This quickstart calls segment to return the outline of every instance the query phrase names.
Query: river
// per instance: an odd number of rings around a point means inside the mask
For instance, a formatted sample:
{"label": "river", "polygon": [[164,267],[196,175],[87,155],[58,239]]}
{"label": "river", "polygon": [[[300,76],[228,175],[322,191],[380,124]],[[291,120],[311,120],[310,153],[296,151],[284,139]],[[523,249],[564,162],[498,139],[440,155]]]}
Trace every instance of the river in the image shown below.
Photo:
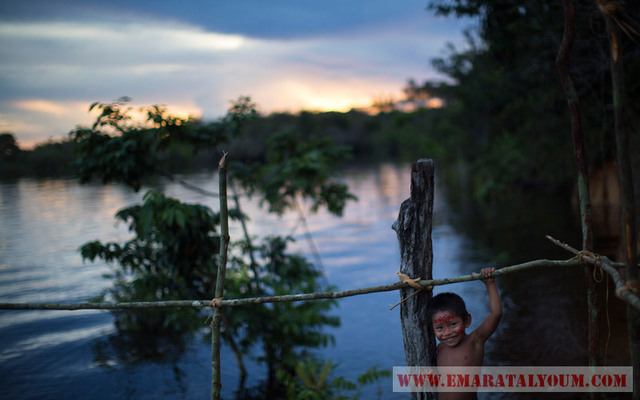
{"label": "river", "polygon": [[[124,240],[130,236],[125,226],[115,224],[115,211],[139,202],[147,189],[156,189],[187,202],[198,202],[218,210],[217,200],[197,193],[169,181],[159,181],[135,193],[121,185],[80,184],[70,179],[24,180],[0,184],[0,302],[84,302],[110,286],[111,281],[103,277],[111,268],[102,262],[83,263],[77,248],[89,240]],[[211,386],[210,343],[194,339],[179,358],[164,362],[103,362],[99,354],[103,345],[116,331],[110,311],[0,311],[0,399],[185,399],[208,398]],[[255,200],[243,202],[244,211],[250,215],[249,230],[253,235],[291,234],[297,239],[293,248],[315,261],[311,246],[317,248],[327,282],[341,290],[391,283],[397,280],[399,254],[395,232],[391,228],[403,200],[408,197],[410,182],[409,166],[384,165],[347,171],[344,178],[359,201],[349,203],[341,219],[324,212],[307,216],[307,225],[313,240],[311,244],[296,213],[276,217],[265,212]],[[545,268],[498,278],[504,309],[503,319],[487,345],[485,360],[486,365],[583,365],[586,361],[586,309],[581,268],[555,270]],[[543,238],[546,233],[565,240],[578,238],[569,208],[543,200],[490,215],[472,207],[458,207],[454,213],[444,193],[437,184],[434,209],[433,240],[435,278],[468,274],[490,265],[502,266],[537,258],[567,258]],[[389,307],[400,300],[397,291],[342,298],[332,313],[340,318],[341,326],[325,330],[335,337],[335,345],[316,350],[317,355],[336,364],[334,375],[353,379],[375,365],[383,369],[405,365],[398,307],[390,312]],[[484,285],[478,281],[435,288],[435,292],[454,291],[466,299],[475,329],[489,309]],[[238,382],[238,371],[230,348],[222,346],[222,398],[232,399]],[[408,395],[392,392],[391,378],[384,378],[361,390],[361,398],[402,399]],[[217,191],[216,173],[201,173],[183,177],[206,190]],[[247,386],[258,385],[264,379],[265,367],[250,359]],[[614,336],[607,350],[613,362],[625,360]],[[238,226],[232,226],[232,237],[240,233]]]}

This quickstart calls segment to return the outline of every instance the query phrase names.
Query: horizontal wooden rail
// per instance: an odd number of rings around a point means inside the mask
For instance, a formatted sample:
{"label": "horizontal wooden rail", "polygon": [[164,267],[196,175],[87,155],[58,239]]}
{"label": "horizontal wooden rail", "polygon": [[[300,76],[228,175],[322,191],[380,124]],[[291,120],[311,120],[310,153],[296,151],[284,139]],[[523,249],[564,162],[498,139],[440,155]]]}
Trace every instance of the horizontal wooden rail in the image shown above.
{"label": "horizontal wooden rail", "polygon": [[[73,310],[94,309],[98,310],[127,309],[175,308],[182,307],[198,307],[203,308],[212,306],[211,300],[175,300],[173,301],[137,302],[111,303],[107,302],[99,303],[71,303],[67,304],[43,303],[0,303],[0,309],[9,310]],[[397,282],[392,284],[340,291],[322,292],[303,294],[298,294],[235,299],[222,299],[214,304],[226,307],[270,303],[342,298],[379,292],[394,291],[408,286],[408,283]],[[550,260],[542,259],[506,267],[497,270],[490,276],[495,277],[535,267],[563,267],[580,265],[577,259],[567,260]],[[464,275],[456,277],[430,280],[421,280],[416,283],[424,287],[444,285],[483,279],[483,275]]]}
{"label": "horizontal wooden rail", "polygon": [[[0,303],[0,310],[83,310],[152,309],[190,307],[203,308],[212,307],[212,302],[208,300],[174,300],[171,301],[110,303],[112,302],[94,303],[89,302],[81,303]],[[583,262],[601,267],[612,276],[616,287],[616,296],[640,311],[640,298],[631,291],[615,268],[624,268],[624,264],[612,262],[605,257],[599,256],[595,257],[580,255],[580,261],[576,258],[568,260],[550,260],[542,259],[506,267],[496,270],[490,277],[494,277],[535,267],[563,267],[576,266]],[[214,304],[226,307],[271,303],[328,299],[335,299],[380,292],[392,291],[407,287],[407,283],[397,282],[392,284],[340,291],[320,292],[315,293],[257,297],[237,299],[222,299]],[[483,279],[483,275],[465,275],[456,277],[430,280],[421,280],[416,283],[424,287],[444,285]],[[579,252],[567,246],[567,250]]]}

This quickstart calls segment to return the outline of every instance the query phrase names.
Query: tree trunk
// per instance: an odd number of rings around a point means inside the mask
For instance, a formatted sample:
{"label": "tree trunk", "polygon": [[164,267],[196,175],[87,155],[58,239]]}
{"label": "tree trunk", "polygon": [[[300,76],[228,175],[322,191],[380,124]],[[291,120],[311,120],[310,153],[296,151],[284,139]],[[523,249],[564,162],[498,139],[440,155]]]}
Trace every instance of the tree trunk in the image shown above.
{"label": "tree trunk", "polygon": [[[400,272],[407,275],[411,278],[432,279],[432,266],[433,258],[431,234],[432,230],[432,216],[434,196],[434,170],[433,161],[423,159],[411,165],[411,193],[410,198],[404,201],[401,206],[398,217],[393,226],[398,238],[401,258]],[[436,366],[435,339],[431,322],[427,321],[426,312],[427,305],[432,296],[430,289],[421,292],[401,303],[400,311],[406,362],[407,366]],[[411,400],[424,399],[436,399],[436,393],[420,392],[413,392]],[[402,300],[416,291],[416,289],[408,287],[400,290],[400,296]]]}

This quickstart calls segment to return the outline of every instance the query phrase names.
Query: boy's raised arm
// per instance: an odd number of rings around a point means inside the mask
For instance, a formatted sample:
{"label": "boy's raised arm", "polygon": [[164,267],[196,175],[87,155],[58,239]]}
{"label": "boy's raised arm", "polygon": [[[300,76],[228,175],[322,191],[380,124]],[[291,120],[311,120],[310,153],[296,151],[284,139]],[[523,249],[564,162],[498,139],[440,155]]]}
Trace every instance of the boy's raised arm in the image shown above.
{"label": "boy's raised arm", "polygon": [[[481,325],[477,328],[475,332],[482,341],[485,341],[495,330],[502,316],[502,305],[495,281],[493,278],[483,280],[487,289],[489,300],[490,313],[484,320]],[[495,268],[485,268],[481,270],[481,274],[485,276],[490,276],[493,271],[495,271]]]}

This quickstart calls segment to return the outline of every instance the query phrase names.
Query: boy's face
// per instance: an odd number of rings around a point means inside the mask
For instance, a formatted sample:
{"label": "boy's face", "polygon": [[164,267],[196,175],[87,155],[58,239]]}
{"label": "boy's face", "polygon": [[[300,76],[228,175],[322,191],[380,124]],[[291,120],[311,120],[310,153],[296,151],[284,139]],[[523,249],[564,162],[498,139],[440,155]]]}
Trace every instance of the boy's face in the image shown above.
{"label": "boy's face", "polygon": [[471,322],[470,315],[465,322],[462,317],[451,311],[446,310],[437,312],[433,315],[432,320],[433,327],[436,338],[447,346],[454,347],[460,344],[466,333],[465,331]]}

